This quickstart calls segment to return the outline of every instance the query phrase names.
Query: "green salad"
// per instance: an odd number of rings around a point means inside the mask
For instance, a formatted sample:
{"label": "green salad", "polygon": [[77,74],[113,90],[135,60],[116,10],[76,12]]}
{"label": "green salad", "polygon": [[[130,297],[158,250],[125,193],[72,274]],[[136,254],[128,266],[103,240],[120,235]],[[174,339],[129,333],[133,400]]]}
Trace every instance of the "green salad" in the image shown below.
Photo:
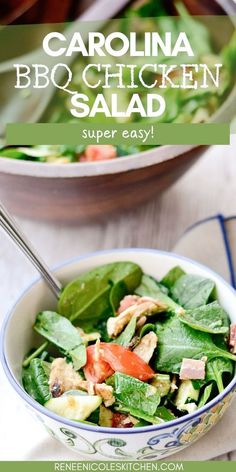
{"label": "green salad", "polygon": [[[217,51],[213,44],[207,25],[190,15],[181,1],[172,2],[177,16],[170,17],[167,2],[163,0],[143,0],[134,3],[122,12],[122,18],[118,19],[116,25],[117,30],[126,33],[127,23],[138,33],[138,46],[142,50],[143,40],[143,34],[147,31],[151,32],[156,31],[162,34],[168,30],[174,38],[182,30],[186,32],[195,52],[194,62],[198,64],[206,64],[210,71],[216,63],[222,63],[220,87],[201,88],[193,89],[168,87],[163,89],[158,88],[158,94],[162,93],[166,103],[166,110],[160,118],[144,118],[137,114],[124,118],[113,118],[114,122],[166,123],[197,123],[206,122],[222,104],[234,85],[234,78],[236,59],[236,38],[234,34],[230,41],[221,51]],[[39,146],[1,147],[0,156],[16,159],[61,164],[75,162],[89,162],[113,159],[138,153],[148,149],[148,146],[131,146],[125,145],[115,146],[111,144],[99,145],[80,145],[75,146],[61,145]],[[48,108],[42,121],[50,123],[75,122],[69,110],[71,106],[68,94],[63,91],[58,91]],[[84,86],[81,77],[81,71],[90,62],[90,58],[83,58],[79,54],[72,66],[73,78],[70,88],[79,92],[89,94],[89,101],[93,103],[97,93],[103,93],[109,104],[112,89],[92,88],[84,90]],[[179,62],[191,65],[193,58],[185,55],[179,59],[174,57],[174,62],[178,65],[170,79],[177,85],[181,83],[181,68]],[[123,104],[129,103],[133,90],[127,88],[120,92],[119,101]],[[97,83],[101,74],[93,68],[89,78],[90,82]],[[173,64],[173,57],[160,56],[157,63],[164,62],[167,66]],[[143,99],[144,103],[147,90],[140,85],[136,90]],[[137,61],[137,74],[143,65],[143,61],[147,62],[147,58],[139,57]],[[149,78],[152,84],[155,74],[153,70],[147,70],[146,83]],[[202,70],[193,72],[193,80],[201,80]],[[99,115],[98,119],[93,117],[93,122],[104,123],[106,119]],[[107,56],[106,60],[115,66],[114,58]],[[130,79],[124,75],[128,85]],[[95,57],[94,62],[102,60]],[[157,58],[153,58],[156,63]]]}
{"label": "green salad", "polygon": [[100,266],[81,275],[66,286],[62,291],[56,311],[45,311],[38,313],[33,329],[43,338],[40,346],[32,350],[24,359],[22,375],[23,386],[30,396],[56,414],[72,420],[105,427],[121,428],[138,427],[163,423],[193,412],[207,403],[226,387],[233,377],[236,358],[236,324],[231,324],[228,315],[217,300],[217,291],[213,281],[198,275],[185,273],[180,267],[173,267],[160,282],[143,272],[137,264],[127,261],[121,261]]}

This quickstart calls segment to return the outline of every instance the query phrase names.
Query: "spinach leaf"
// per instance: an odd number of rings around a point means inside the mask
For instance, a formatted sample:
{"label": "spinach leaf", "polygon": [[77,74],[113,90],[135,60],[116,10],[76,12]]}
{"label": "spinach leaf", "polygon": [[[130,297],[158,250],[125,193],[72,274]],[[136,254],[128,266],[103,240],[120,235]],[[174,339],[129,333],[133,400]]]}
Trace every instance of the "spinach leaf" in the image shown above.
{"label": "spinach leaf", "polygon": [[179,17],[178,23],[179,31],[185,31],[185,32],[189,38],[195,55],[198,56],[206,55],[211,53],[211,40],[209,31],[207,27],[199,21],[191,16],[183,2],[176,2],[175,5],[180,18]]}
{"label": "spinach leaf", "polygon": [[217,301],[207,304],[192,310],[187,310],[179,315],[180,321],[186,324],[192,328],[197,330],[214,334],[224,334],[228,333],[229,329],[229,319],[227,314]]}
{"label": "spinach leaf", "polygon": [[193,386],[195,390],[199,390],[207,383],[206,379],[193,379],[195,380],[191,380]]}
{"label": "spinach leaf", "polygon": [[176,418],[174,414],[168,409],[164,406],[159,406],[156,411],[155,414],[155,416],[157,416],[165,421],[170,421],[175,419]]}
{"label": "spinach leaf", "polygon": [[169,290],[171,289],[176,282],[181,276],[185,275],[185,273],[181,267],[177,266],[176,266],[167,273],[161,281],[161,285],[162,284]]}
{"label": "spinach leaf", "polygon": [[160,283],[151,276],[144,274],[143,274],[140,285],[136,288],[135,293],[140,296],[149,296],[153,298],[156,298],[158,294],[163,293],[168,295],[168,291],[165,286]]}
{"label": "spinach leaf", "polygon": [[[156,415],[152,416],[134,407],[130,406],[125,406],[124,404],[120,404],[115,406],[115,410],[119,411],[123,413],[128,413],[134,417],[141,420],[141,425],[140,423],[136,425],[136,427],[141,426],[145,426],[147,422],[148,423],[155,424],[160,424],[164,422],[164,420]],[[143,421],[145,422],[143,425]]]}
{"label": "spinach leaf", "polygon": [[116,406],[115,409],[121,411],[130,413],[133,416],[140,419],[139,423],[135,425],[137,427],[144,426],[148,424],[148,423],[155,424],[160,424],[164,422],[173,420],[176,418],[174,414],[168,409],[164,406],[161,406],[156,409],[155,415],[152,416],[144,413],[140,411],[133,407],[126,407],[121,404],[120,406]]}
{"label": "spinach leaf", "polygon": [[48,354],[45,350],[48,345],[48,342],[44,342],[42,345],[30,352],[28,356],[27,356],[23,362],[23,367],[27,367],[30,363],[33,358],[40,357],[42,358],[43,353],[46,358]]}
{"label": "spinach leaf", "polygon": [[224,65],[228,68],[230,72],[230,76],[233,78],[236,71],[236,32],[234,29],[234,32],[230,40],[226,46],[223,49],[221,53]]}
{"label": "spinach leaf", "polygon": [[155,324],[151,323],[147,323],[145,324],[144,324],[140,330],[139,335],[140,339],[141,338],[145,335],[149,333],[151,331],[156,332],[156,329]]}
{"label": "spinach leaf", "polygon": [[209,279],[196,275],[192,274],[187,274],[180,277],[176,282],[172,288],[171,292],[174,300],[184,308],[187,309],[193,309],[201,306],[207,304],[208,301],[213,291],[215,286],[214,282]]}
{"label": "spinach leaf", "polygon": [[212,383],[208,385],[204,388],[203,394],[201,396],[200,400],[198,404],[198,408],[202,407],[203,406],[207,403],[210,398],[212,391],[213,385]]}
{"label": "spinach leaf", "polygon": [[[207,364],[206,369],[206,382],[214,381],[217,386],[219,392],[223,391],[224,387],[232,378],[234,370],[234,366],[233,362],[229,359],[225,359],[221,357],[210,360]],[[224,336],[219,334],[212,336],[214,343],[220,348],[227,352],[228,352],[228,346]]]}
{"label": "spinach leaf", "polygon": [[120,299],[127,293],[132,293],[139,284],[141,280],[142,272],[140,267],[136,264],[129,262],[117,262],[98,267],[80,276],[75,280],[68,284],[64,289],[59,300],[58,308],[60,313],[73,321],[79,318],[81,320],[97,320],[104,315],[108,316],[115,311],[118,306]]}
{"label": "spinach leaf", "polygon": [[75,369],[78,370],[86,364],[86,348],[82,341],[81,337],[77,329],[73,326],[69,320],[55,312],[47,311],[43,311],[45,312],[40,312],[37,316],[34,328],[36,331],[55,345],[71,358]]}
{"label": "spinach leaf", "polygon": [[[101,337],[101,341],[108,342],[112,342],[113,340],[114,339],[110,338],[107,332],[107,319],[106,317],[103,319],[97,321],[99,322],[93,324],[93,329],[90,331],[96,331],[100,333]],[[84,329],[83,324],[83,323],[79,325]]]}
{"label": "spinach leaf", "polygon": [[200,359],[204,356],[207,356],[208,360],[218,357],[235,360],[236,362],[236,358],[233,354],[218,347],[214,344],[210,334],[197,331],[182,323],[177,316],[173,316],[162,323],[156,323],[156,331],[158,338],[157,352],[156,365],[156,369],[160,371],[175,373],[179,373],[183,357],[184,358]]}
{"label": "spinach leaf", "polygon": [[93,411],[87,419],[86,421],[90,423],[90,424],[94,424],[98,425],[99,423],[99,414],[100,408],[98,407],[97,409]]}
{"label": "spinach leaf", "polygon": [[117,152],[117,156],[120,157],[121,157],[134,154],[141,152],[140,151],[139,147],[130,145],[131,146],[125,145],[118,145],[116,148]]}
{"label": "spinach leaf", "polygon": [[110,381],[114,386],[114,395],[117,401],[122,404],[122,408],[124,407],[130,410],[135,410],[136,413],[131,413],[144,419],[142,415],[146,415],[151,416],[155,415],[156,410],[160,402],[160,396],[157,392],[156,388],[133,377],[117,372],[112,376]]}
{"label": "spinach leaf", "polygon": [[14,159],[25,159],[25,154],[19,151],[15,148],[5,148],[1,150],[0,151],[0,157],[6,157]]}
{"label": "spinach leaf", "polygon": [[126,347],[128,346],[135,333],[136,327],[136,323],[137,319],[134,317],[132,317],[128,324],[122,333],[115,339],[115,343],[123,346]]}
{"label": "spinach leaf", "polygon": [[138,420],[140,420],[132,427],[137,428],[150,425],[151,422],[149,420],[149,422],[139,418]]}
{"label": "spinach leaf", "polygon": [[123,295],[127,294],[127,289],[125,284],[123,280],[111,286],[110,295],[110,305],[112,309],[113,314],[115,314],[118,306],[119,306],[120,300],[125,296]]}
{"label": "spinach leaf", "polygon": [[223,378],[227,373],[230,378],[232,378],[234,368],[233,364],[231,360],[220,357],[212,359],[208,363],[207,361],[206,372],[206,380],[209,381],[214,381],[216,384],[219,391],[221,393],[224,389],[224,385]]}
{"label": "spinach leaf", "polygon": [[81,369],[86,363],[87,359],[86,350],[86,346],[82,343],[76,347],[68,352],[68,354],[72,361],[74,369],[77,370]]}
{"label": "spinach leaf", "polygon": [[166,9],[164,5],[165,2],[159,0],[158,2],[155,0],[148,0],[150,1],[146,2],[137,8],[135,8],[135,4],[132,8],[128,9],[128,13],[131,12],[129,13],[135,14],[143,18],[144,17],[151,17],[149,18],[155,17],[159,17],[163,15],[167,15],[167,13]]}
{"label": "spinach leaf", "polygon": [[147,296],[153,298],[162,302],[168,306],[170,311],[174,311],[178,312],[181,307],[176,303],[167,295],[167,291],[164,286],[158,283],[155,279],[150,276],[144,274],[141,281],[140,285],[136,288],[135,293],[140,296]]}
{"label": "spinach leaf", "polygon": [[44,350],[39,356],[40,359],[43,360],[50,362],[54,361],[53,360],[53,359],[50,355],[48,351]]}
{"label": "spinach leaf", "polygon": [[28,394],[34,398],[38,403],[42,404],[46,403],[51,397],[49,386],[50,364],[38,358],[35,358],[31,360],[29,367],[23,368],[22,379],[23,385]]}

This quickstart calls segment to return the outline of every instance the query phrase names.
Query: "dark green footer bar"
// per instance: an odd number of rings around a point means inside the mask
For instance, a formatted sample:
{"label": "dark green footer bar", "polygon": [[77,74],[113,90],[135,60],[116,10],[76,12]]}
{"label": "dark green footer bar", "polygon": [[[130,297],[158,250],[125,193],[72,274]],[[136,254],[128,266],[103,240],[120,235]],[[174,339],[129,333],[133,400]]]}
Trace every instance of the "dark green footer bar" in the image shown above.
{"label": "dark green footer bar", "polygon": [[230,140],[230,128],[229,124],[212,123],[190,124],[176,124],[161,123],[153,125],[151,124],[134,123],[124,124],[108,124],[104,125],[81,122],[77,123],[58,124],[46,123],[27,124],[25,123],[12,123],[7,125],[6,133],[7,145],[34,145],[69,144],[73,145],[84,144],[95,144],[134,145],[166,145],[170,144],[174,145],[183,144],[203,145],[222,144],[229,144]]}
{"label": "dark green footer bar", "polygon": [[231,472],[235,471],[235,462],[210,461],[206,462],[196,462],[146,461],[135,461],[131,462],[125,461],[75,461],[71,462],[67,461],[53,462],[35,461],[31,462],[29,461],[25,462],[0,462],[0,471],[3,472],[65,472],[201,472]]}

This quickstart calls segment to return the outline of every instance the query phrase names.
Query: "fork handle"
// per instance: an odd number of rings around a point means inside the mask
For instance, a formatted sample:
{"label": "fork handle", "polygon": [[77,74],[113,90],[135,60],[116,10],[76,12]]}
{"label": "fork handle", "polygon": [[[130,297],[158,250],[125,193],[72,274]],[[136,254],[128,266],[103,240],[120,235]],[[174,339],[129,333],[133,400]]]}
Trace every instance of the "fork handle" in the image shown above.
{"label": "fork handle", "polygon": [[31,262],[40,273],[56,297],[59,298],[62,290],[62,286],[59,280],[55,277],[46,264],[38,254],[21,230],[18,226],[16,222],[8,212],[0,201],[0,225],[5,231]]}

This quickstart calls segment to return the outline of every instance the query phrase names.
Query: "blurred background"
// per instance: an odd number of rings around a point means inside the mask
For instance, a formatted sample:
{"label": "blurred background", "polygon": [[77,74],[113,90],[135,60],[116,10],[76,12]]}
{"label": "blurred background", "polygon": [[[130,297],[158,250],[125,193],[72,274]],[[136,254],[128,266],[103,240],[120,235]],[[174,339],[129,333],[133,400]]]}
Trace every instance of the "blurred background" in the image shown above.
{"label": "blurred background", "polygon": [[92,3],[92,0],[18,0],[0,0],[0,24],[11,24],[40,23],[62,22],[76,18],[80,13]]}
{"label": "blurred background", "polygon": [[[0,24],[11,24],[40,23],[62,22],[75,19],[92,3],[100,0],[0,0]],[[197,0],[185,0],[184,3],[188,6],[192,13],[197,15],[204,10],[204,14],[212,13],[212,7],[214,9],[215,14],[222,12],[221,8],[215,4],[214,0],[208,0],[204,2],[200,2]],[[144,0],[137,0],[136,3],[141,4]],[[118,3],[120,0],[114,0]],[[166,1],[167,4],[172,2]]]}

